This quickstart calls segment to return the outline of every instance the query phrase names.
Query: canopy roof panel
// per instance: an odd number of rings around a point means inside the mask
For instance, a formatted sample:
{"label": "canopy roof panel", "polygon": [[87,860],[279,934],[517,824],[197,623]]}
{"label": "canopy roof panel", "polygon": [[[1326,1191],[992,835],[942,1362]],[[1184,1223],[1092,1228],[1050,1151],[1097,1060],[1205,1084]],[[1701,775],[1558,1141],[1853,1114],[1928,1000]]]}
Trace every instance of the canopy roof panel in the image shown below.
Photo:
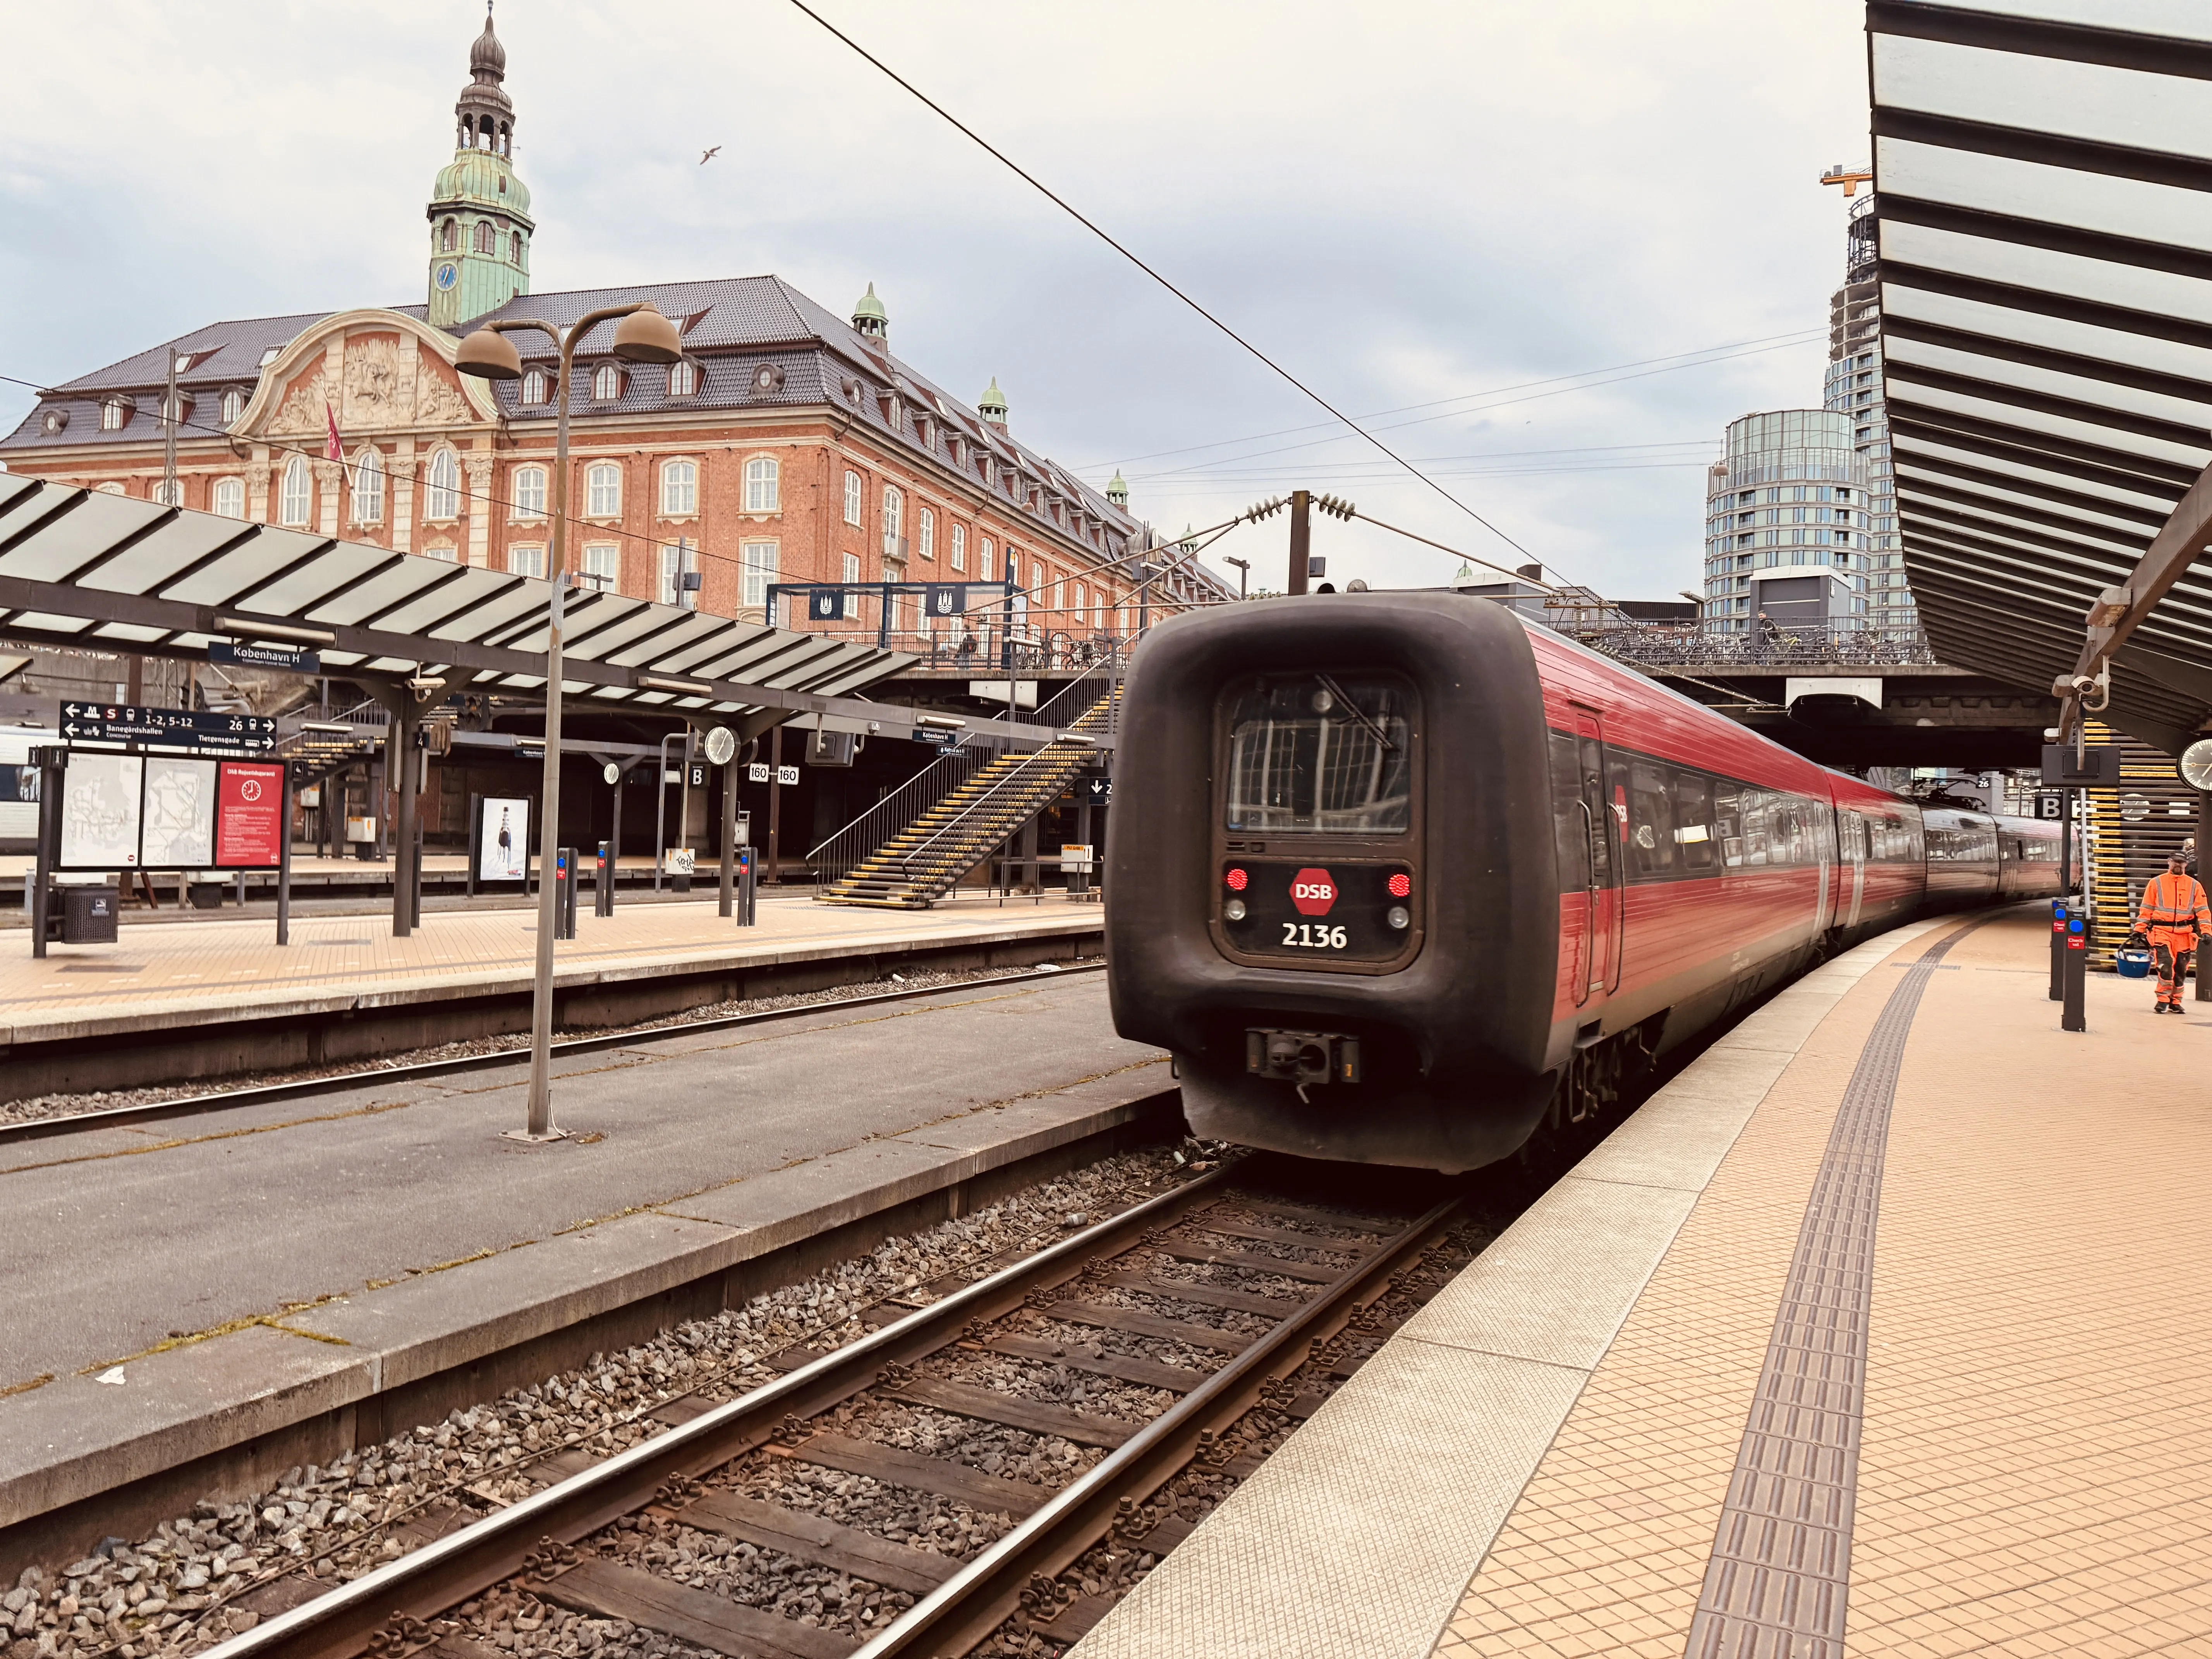
{"label": "canopy roof panel", "polygon": [[1884,364],[1902,546],[1925,629],[1941,659],[2040,690],[2110,667],[2110,722],[2175,753],[2212,715],[2212,8],[2142,0],[2119,6],[2068,0],[1870,0],[1868,9]]}
{"label": "canopy roof panel", "polygon": [[[107,495],[34,477],[0,473],[0,634],[81,645],[93,639],[154,653],[198,653],[213,639],[313,644],[333,672],[442,678],[453,690],[471,684],[534,690],[543,688],[553,587],[550,582]],[[854,694],[902,672],[915,659],[867,644],[764,627],[599,591],[572,589],[564,607],[564,687],[599,706],[760,717],[759,728],[794,713],[865,720],[890,736],[912,735],[914,710],[858,699]],[[971,728],[1026,740],[1051,739],[1049,727],[972,720]]]}

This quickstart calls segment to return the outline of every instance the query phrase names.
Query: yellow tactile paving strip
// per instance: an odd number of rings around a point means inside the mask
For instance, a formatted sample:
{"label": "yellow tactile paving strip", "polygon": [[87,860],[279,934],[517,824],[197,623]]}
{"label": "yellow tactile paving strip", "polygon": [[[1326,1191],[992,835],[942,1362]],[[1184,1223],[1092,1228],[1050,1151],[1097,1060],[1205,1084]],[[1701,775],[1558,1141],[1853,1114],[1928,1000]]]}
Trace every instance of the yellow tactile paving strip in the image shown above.
{"label": "yellow tactile paving strip", "polygon": [[[1995,922],[1961,939],[1932,979],[1908,1042],[1893,1112],[1876,1244],[1870,1352],[1846,1650],[1852,1655],[2212,1653],[2212,1340],[2202,1287],[2212,1282],[2212,1019],[2157,1020],[2147,990],[2106,978],[2092,983],[2090,1033],[2067,1037],[2043,991],[2048,923],[2033,916]],[[1900,971],[1941,934],[1909,943],[1843,999],[1771,1091],[1718,1170],[1526,1487],[1436,1647],[1437,1655],[1682,1656],[1810,1185],[1852,1066]]]}
{"label": "yellow tactile paving strip", "polygon": [[[295,918],[290,946],[276,947],[272,916],[122,927],[117,945],[52,946],[43,962],[32,957],[27,932],[0,933],[0,1018],[21,1041],[50,1022],[92,1022],[205,1006],[234,1013],[240,1004],[349,994],[384,998],[483,986],[529,974],[536,949],[534,908],[430,912],[408,939],[394,939],[387,915]],[[1098,923],[1098,905],[1069,901],[956,902],[923,913],[900,913],[778,899],[760,903],[757,926],[742,929],[719,915],[716,899],[619,906],[611,919],[579,914],[577,939],[556,945],[556,975],[586,970],[645,972],[756,953],[768,958],[809,951],[842,952]]]}

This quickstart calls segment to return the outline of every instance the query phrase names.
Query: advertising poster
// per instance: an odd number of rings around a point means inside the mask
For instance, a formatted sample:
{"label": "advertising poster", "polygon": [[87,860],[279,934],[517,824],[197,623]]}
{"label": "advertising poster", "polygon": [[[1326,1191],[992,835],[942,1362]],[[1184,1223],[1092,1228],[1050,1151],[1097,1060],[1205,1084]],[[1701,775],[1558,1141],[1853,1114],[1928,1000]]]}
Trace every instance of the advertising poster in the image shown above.
{"label": "advertising poster", "polygon": [[218,789],[215,866],[224,869],[275,868],[280,862],[284,833],[283,769],[280,765],[223,762]]}
{"label": "advertising poster", "polygon": [[169,756],[145,757],[142,867],[156,870],[208,868],[213,866],[216,790],[216,763]]}
{"label": "advertising poster", "polygon": [[69,870],[118,871],[139,868],[141,806],[144,761],[143,757],[82,752],[73,755],[64,778],[59,866]]}
{"label": "advertising poster", "polygon": [[531,801],[527,799],[486,797],[482,802],[483,816],[479,834],[477,878],[479,882],[524,880],[529,842]]}

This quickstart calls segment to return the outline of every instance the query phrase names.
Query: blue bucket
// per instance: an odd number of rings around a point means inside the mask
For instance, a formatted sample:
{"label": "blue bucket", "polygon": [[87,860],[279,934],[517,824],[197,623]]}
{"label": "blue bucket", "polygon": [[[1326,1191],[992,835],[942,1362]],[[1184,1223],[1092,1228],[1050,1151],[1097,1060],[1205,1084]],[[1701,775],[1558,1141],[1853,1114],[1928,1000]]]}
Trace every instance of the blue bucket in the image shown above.
{"label": "blue bucket", "polygon": [[2153,961],[2152,952],[2148,949],[2123,947],[2116,952],[2116,969],[2121,976],[2134,979],[2142,979],[2149,976]]}

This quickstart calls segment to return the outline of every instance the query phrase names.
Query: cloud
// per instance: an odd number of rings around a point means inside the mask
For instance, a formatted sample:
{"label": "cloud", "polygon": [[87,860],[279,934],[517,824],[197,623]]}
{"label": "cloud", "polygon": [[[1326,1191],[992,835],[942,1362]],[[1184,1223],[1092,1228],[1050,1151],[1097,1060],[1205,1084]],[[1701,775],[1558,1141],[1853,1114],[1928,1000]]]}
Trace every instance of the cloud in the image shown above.
{"label": "cloud", "polygon": [[[1822,166],[1867,153],[1862,19],[1856,6],[1568,0],[1548,6],[1129,3],[922,7],[823,0],[826,14],[1343,410],[1364,413],[1824,325],[1841,265],[1843,202],[1814,182]],[[1177,530],[1305,482],[1485,557],[1517,557],[1462,512],[1352,439],[1238,462],[1280,439],[1139,462],[1131,458],[1314,422],[1314,406],[781,0],[604,9],[574,0],[510,0],[499,9],[522,170],[538,220],[532,274],[539,289],[776,270],[836,309],[873,281],[892,313],[894,347],[933,378],[972,398],[995,374],[1023,437],[1100,482],[1126,461],[1138,511]],[[70,377],[211,319],[420,299],[428,252],[423,208],[482,15],[470,4],[316,5],[238,0],[222,8],[113,5],[94,29],[69,8],[21,10],[10,46],[42,73],[17,78],[0,113],[0,206],[13,230],[0,269],[0,372],[40,382]],[[1726,421],[1753,409],[1817,405],[1825,346],[1809,343],[1424,423],[1387,440],[1437,464],[1441,481],[1549,566],[1626,597],[1664,595],[1699,580],[1703,466]],[[1391,584],[1442,580],[1452,562],[1366,528],[1325,525],[1335,576]],[[1224,543],[1279,582],[1280,518]],[[0,388],[0,421],[19,419],[28,394]]]}

